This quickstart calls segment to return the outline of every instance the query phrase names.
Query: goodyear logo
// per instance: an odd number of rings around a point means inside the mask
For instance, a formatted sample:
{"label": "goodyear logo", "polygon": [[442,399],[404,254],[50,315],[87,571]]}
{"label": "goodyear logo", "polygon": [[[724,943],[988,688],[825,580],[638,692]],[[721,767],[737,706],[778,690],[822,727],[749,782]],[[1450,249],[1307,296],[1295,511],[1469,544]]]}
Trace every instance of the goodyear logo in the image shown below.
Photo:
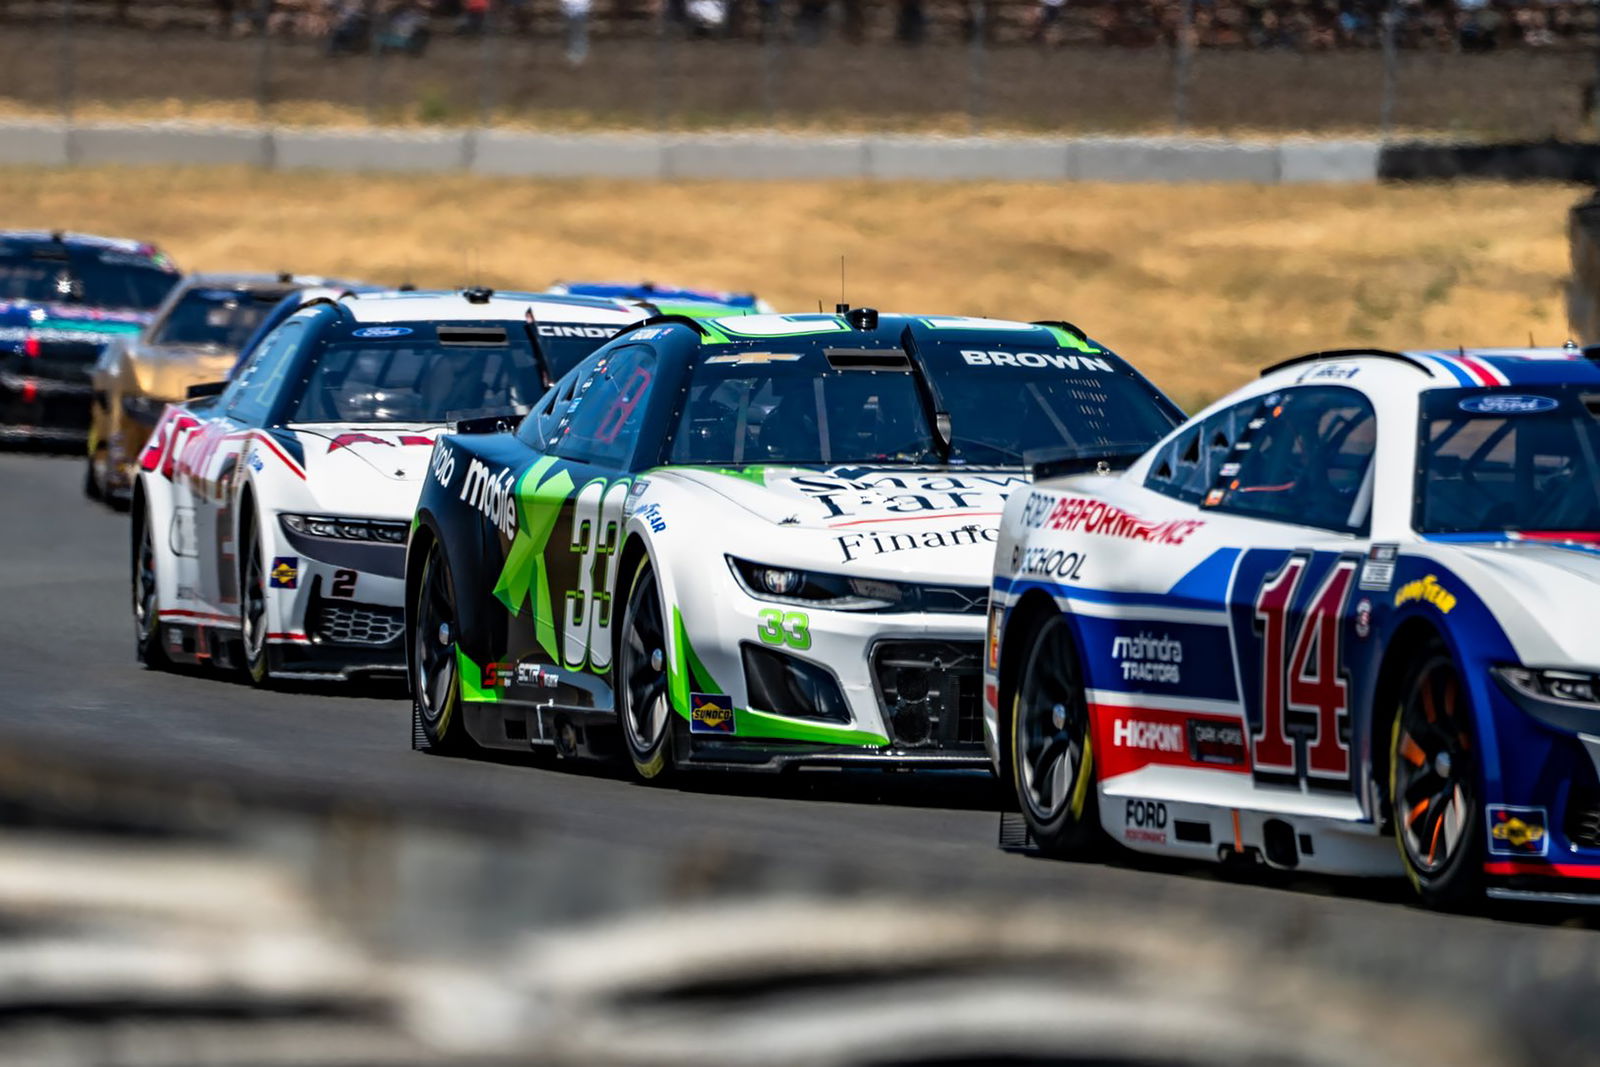
{"label": "goodyear logo", "polygon": [[1487,810],[1490,836],[1490,852],[1499,855],[1544,856],[1548,849],[1547,814],[1545,808],[1490,805]]}
{"label": "goodyear logo", "polygon": [[275,557],[270,571],[270,585],[274,588],[284,588],[291,589],[296,588],[298,577],[298,557]]}
{"label": "goodyear logo", "polygon": [[1457,597],[1439,584],[1436,575],[1430,574],[1422,578],[1403,584],[1394,596],[1394,606],[1399,607],[1407,603],[1415,601],[1431,604],[1443,614],[1449,614],[1457,604]]}
{"label": "goodyear logo", "polygon": [[730,696],[723,695],[692,693],[690,698],[691,710],[691,732],[697,733],[734,734],[734,715]]}

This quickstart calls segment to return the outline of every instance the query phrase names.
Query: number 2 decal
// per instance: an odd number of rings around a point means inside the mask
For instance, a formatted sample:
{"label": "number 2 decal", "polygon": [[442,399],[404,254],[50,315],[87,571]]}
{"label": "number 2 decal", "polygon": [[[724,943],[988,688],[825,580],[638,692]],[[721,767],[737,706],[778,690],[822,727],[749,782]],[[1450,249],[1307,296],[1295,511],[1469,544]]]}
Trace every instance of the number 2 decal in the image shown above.
{"label": "number 2 decal", "polygon": [[1343,671],[1342,641],[1344,616],[1358,564],[1354,559],[1337,559],[1295,618],[1291,609],[1310,560],[1305,554],[1295,554],[1263,581],[1254,601],[1254,628],[1261,640],[1261,720],[1253,732],[1253,760],[1256,771],[1274,775],[1297,775],[1296,742],[1303,739],[1306,747],[1306,775],[1311,778],[1347,780],[1350,773],[1349,744],[1340,737],[1341,723],[1349,717],[1349,686]]}
{"label": "number 2 decal", "polygon": [[330,586],[329,595],[332,597],[349,599],[354,597],[358,575],[355,570],[347,569],[339,569],[334,572]]}

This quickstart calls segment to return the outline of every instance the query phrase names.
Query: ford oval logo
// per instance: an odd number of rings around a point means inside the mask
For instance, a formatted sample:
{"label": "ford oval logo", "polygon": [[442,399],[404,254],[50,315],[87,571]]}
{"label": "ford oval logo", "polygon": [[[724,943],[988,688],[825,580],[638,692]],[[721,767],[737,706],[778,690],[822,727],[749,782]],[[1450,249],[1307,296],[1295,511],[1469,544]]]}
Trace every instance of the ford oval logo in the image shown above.
{"label": "ford oval logo", "polygon": [[395,326],[372,326],[362,328],[352,331],[352,336],[363,338],[387,338],[408,335],[413,332],[411,328]]}
{"label": "ford oval logo", "polygon": [[1553,397],[1532,395],[1491,394],[1466,398],[1459,402],[1460,410],[1481,414],[1506,415],[1527,414],[1551,411],[1559,407],[1559,401]]}

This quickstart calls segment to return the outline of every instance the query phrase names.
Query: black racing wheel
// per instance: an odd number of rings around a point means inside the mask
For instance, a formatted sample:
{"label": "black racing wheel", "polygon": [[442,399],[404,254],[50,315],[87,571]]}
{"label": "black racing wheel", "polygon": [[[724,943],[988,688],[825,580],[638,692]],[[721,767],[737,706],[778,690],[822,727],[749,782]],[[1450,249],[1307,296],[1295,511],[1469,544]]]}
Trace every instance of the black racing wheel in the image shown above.
{"label": "black racing wheel", "polygon": [[668,695],[668,677],[666,661],[666,634],[660,593],[650,562],[645,557],[635,573],[626,608],[615,679],[619,719],[630,759],[639,777],[661,783],[675,768],[673,746],[673,713]]}
{"label": "black racing wheel", "polygon": [[1483,838],[1478,767],[1470,704],[1457,669],[1446,648],[1437,639],[1419,651],[1407,673],[1390,738],[1390,792],[1397,843],[1406,874],[1423,902],[1434,907],[1453,907],[1481,894]]}
{"label": "black racing wheel", "polygon": [[1011,764],[1013,784],[1023,816],[1036,843],[1045,853],[1056,855],[1079,854],[1100,840],[1093,753],[1082,674],[1069,628],[1063,616],[1055,613],[1032,633],[1016,688],[1011,715]]}

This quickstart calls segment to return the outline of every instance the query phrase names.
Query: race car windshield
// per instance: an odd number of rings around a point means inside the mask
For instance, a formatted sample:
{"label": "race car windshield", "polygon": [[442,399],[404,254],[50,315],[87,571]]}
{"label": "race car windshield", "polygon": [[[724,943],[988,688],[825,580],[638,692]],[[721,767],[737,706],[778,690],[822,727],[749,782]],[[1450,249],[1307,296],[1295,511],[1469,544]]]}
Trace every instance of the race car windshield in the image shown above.
{"label": "race car windshield", "polygon": [[1118,451],[1143,450],[1176,424],[1176,412],[1146,383],[1103,359],[1092,365],[1068,356],[996,366],[972,363],[956,346],[935,345],[917,356],[936,396],[926,399],[910,371],[837,367],[823,352],[742,351],[713,357],[695,368],[686,404],[671,444],[671,463],[737,465],[778,462],[800,464],[862,463],[924,465],[941,461],[930,414],[940,404],[951,418],[950,463],[1021,466],[1034,450],[1087,450],[1111,446]]}
{"label": "race car windshield", "polygon": [[183,294],[153,336],[154,343],[237,350],[249,339],[262,319],[285,294],[281,291],[259,292],[221,288],[194,288]]}
{"label": "race car windshield", "polygon": [[0,256],[0,300],[11,301],[76,303],[91,307],[146,311],[156,307],[177,281],[178,275],[154,266],[136,263],[110,264],[82,257],[51,259],[11,255]]}
{"label": "race car windshield", "polygon": [[725,362],[704,362],[694,372],[688,399],[671,444],[670,463],[741,466],[768,463],[808,464],[871,463],[927,464],[937,461],[934,438],[914,376],[903,371],[831,370],[822,354],[743,352]]}
{"label": "race car windshield", "polygon": [[1178,424],[1181,414],[1145,380],[1128,371],[1116,356],[1058,351],[980,350],[961,343],[927,347],[921,359],[944,406],[952,418],[952,461],[971,463],[1021,464],[1030,452],[1087,455],[1097,452],[1142,453]]}
{"label": "race car windshield", "polygon": [[432,326],[421,324],[404,328],[405,335],[391,338],[354,338],[325,345],[288,420],[294,422],[383,423],[444,423],[488,415],[525,413],[542,392],[532,352],[520,330],[497,330],[501,343],[444,344],[436,340]]}
{"label": "race car windshield", "polygon": [[1424,395],[1415,526],[1423,533],[1600,532],[1600,393],[1571,388],[1534,390],[1437,390]]}

